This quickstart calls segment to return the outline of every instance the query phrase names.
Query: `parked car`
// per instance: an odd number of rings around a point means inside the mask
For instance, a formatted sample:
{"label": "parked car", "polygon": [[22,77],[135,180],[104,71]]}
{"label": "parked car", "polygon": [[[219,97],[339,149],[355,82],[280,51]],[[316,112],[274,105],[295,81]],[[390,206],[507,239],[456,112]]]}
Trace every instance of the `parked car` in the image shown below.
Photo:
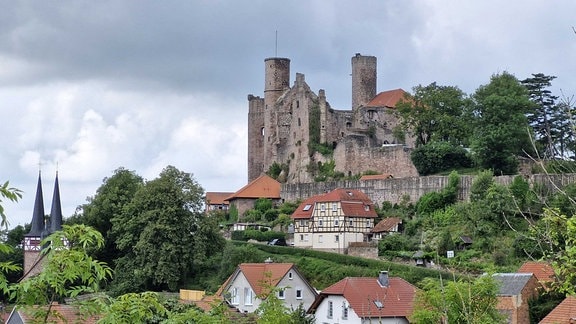
{"label": "parked car", "polygon": [[269,244],[267,245],[283,246],[287,246],[286,240],[282,238],[277,238],[279,239],[273,239],[267,243]]}

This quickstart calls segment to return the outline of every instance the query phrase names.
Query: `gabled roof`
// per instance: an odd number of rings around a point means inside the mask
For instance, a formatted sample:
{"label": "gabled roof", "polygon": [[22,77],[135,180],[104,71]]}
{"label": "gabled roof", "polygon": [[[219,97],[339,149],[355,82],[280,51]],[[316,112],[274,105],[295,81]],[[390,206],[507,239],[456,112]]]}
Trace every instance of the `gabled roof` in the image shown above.
{"label": "gabled roof", "polygon": [[364,106],[369,107],[380,107],[395,108],[398,102],[403,99],[405,100],[405,95],[408,93],[401,89],[393,89],[395,90],[390,90],[382,92],[377,95],[369,102]]}
{"label": "gabled roof", "polygon": [[398,224],[402,224],[402,219],[398,217],[388,217],[390,218],[385,218],[381,220],[378,224],[377,223],[371,231],[371,232],[376,233],[389,232],[393,230]]}
{"label": "gabled roof", "polygon": [[373,218],[377,217],[377,215],[372,202],[369,197],[360,190],[352,189],[345,189],[339,188],[324,194],[313,196],[303,201],[292,215],[292,219],[303,219],[311,217],[314,209],[315,204],[320,203],[340,202],[342,210],[345,216]]}
{"label": "gabled roof", "polygon": [[389,179],[393,178],[392,174],[381,174],[377,175],[365,175],[361,176],[359,180],[361,181],[372,180],[382,180]]}
{"label": "gabled roof", "polygon": [[523,288],[524,288],[531,278],[535,278],[532,273],[497,273],[492,276],[499,283],[499,289],[498,296],[515,296],[520,295]]}
{"label": "gabled roof", "polygon": [[[378,278],[372,277],[347,277],[320,292],[319,295],[311,306],[309,311],[315,311],[322,301],[330,295],[334,295],[343,296],[357,315],[362,318],[379,317],[407,317],[412,313],[417,289],[416,287],[401,278],[393,277],[389,278],[389,283],[388,287],[382,286],[378,283]],[[379,301],[383,307],[376,306]]]}
{"label": "gabled roof", "polygon": [[281,184],[276,180],[265,174],[263,174],[224,200],[229,201],[234,199],[243,198],[251,198],[255,199],[262,198],[278,199],[281,198],[280,195]]}
{"label": "gabled roof", "polygon": [[568,296],[546,316],[538,323],[543,324],[570,324],[576,322],[576,297],[572,296]]}
{"label": "gabled roof", "polygon": [[519,273],[532,273],[536,277],[539,282],[549,282],[554,280],[555,275],[554,270],[549,263],[544,262],[528,261],[523,264],[517,271]]}
{"label": "gabled roof", "polygon": [[225,199],[233,194],[235,194],[231,192],[206,192],[206,196],[205,199],[206,203],[212,205],[216,205],[229,204],[229,202],[225,200]]}
{"label": "gabled roof", "polygon": [[257,296],[266,293],[265,286],[276,287],[282,278],[284,278],[290,270],[294,270],[300,276],[293,263],[241,263],[234,272],[219,289],[216,295],[222,295],[238,275],[241,273],[245,276],[250,286]]}

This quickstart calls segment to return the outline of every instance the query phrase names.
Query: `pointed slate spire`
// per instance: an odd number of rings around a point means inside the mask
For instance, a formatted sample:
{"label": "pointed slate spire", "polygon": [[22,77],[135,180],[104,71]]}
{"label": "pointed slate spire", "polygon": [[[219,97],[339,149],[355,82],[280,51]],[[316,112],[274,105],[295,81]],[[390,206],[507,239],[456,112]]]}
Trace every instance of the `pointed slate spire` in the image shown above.
{"label": "pointed slate spire", "polygon": [[62,218],[63,220],[62,213],[60,195],[59,189],[58,172],[56,172],[56,176],[53,196],[51,209],[50,220],[50,233],[53,233],[62,229]]}
{"label": "pointed slate spire", "polygon": [[44,212],[43,195],[42,191],[41,174],[39,170],[38,182],[35,201],[33,215],[31,223],[31,229],[29,233],[24,236],[31,237],[40,237],[45,227],[44,216],[45,216]]}

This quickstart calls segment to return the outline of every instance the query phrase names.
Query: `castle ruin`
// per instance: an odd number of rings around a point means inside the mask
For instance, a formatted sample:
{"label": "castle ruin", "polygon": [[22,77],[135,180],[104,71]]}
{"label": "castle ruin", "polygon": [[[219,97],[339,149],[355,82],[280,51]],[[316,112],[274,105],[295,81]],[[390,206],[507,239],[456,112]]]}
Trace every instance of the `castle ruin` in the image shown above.
{"label": "castle ruin", "polygon": [[[413,139],[397,131],[398,121],[392,112],[398,102],[404,98],[406,92],[401,89],[386,91],[377,94],[377,66],[376,57],[357,54],[352,57],[352,107],[348,110],[337,110],[332,108],[326,98],[325,91],[320,89],[317,94],[313,92],[305,81],[305,74],[297,73],[295,83],[290,88],[290,58],[265,58],[265,77],[264,98],[248,94],[249,109],[248,116],[248,182],[252,181],[265,172],[275,163],[284,166],[283,183],[305,183],[314,182],[314,171],[319,165],[333,161],[335,165],[334,170],[348,176],[361,174],[367,171],[391,175],[396,178],[419,176],[410,159],[410,153],[414,143]],[[327,149],[330,153],[321,154],[319,147]]]}

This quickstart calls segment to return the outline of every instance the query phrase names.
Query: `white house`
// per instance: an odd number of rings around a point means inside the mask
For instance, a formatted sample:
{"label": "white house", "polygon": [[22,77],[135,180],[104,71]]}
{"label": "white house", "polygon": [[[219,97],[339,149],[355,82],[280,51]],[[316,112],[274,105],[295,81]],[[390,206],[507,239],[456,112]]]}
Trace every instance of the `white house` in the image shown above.
{"label": "white house", "polygon": [[403,279],[394,277],[389,278],[387,271],[381,271],[379,277],[348,277],[321,291],[316,299],[307,312],[315,315],[316,323],[323,324],[342,323],[359,324],[378,323],[382,324],[391,323],[400,324],[409,323],[408,317],[412,314],[417,288]]}
{"label": "white house", "polygon": [[340,253],[344,253],[351,242],[362,242],[368,240],[368,236],[374,226],[374,220],[377,216],[374,205],[368,196],[359,190],[345,189],[336,189],[328,193],[311,197],[303,202],[292,215],[294,226],[294,247],[309,248]]}
{"label": "white house", "polygon": [[308,309],[315,299],[317,295],[316,291],[301,274],[293,263],[278,263],[266,262],[264,263],[246,263],[240,264],[234,272],[220,288],[216,294],[228,302],[228,303],[242,312],[254,312],[258,307],[269,295],[272,290],[288,309],[296,309],[301,303],[305,309]]}

